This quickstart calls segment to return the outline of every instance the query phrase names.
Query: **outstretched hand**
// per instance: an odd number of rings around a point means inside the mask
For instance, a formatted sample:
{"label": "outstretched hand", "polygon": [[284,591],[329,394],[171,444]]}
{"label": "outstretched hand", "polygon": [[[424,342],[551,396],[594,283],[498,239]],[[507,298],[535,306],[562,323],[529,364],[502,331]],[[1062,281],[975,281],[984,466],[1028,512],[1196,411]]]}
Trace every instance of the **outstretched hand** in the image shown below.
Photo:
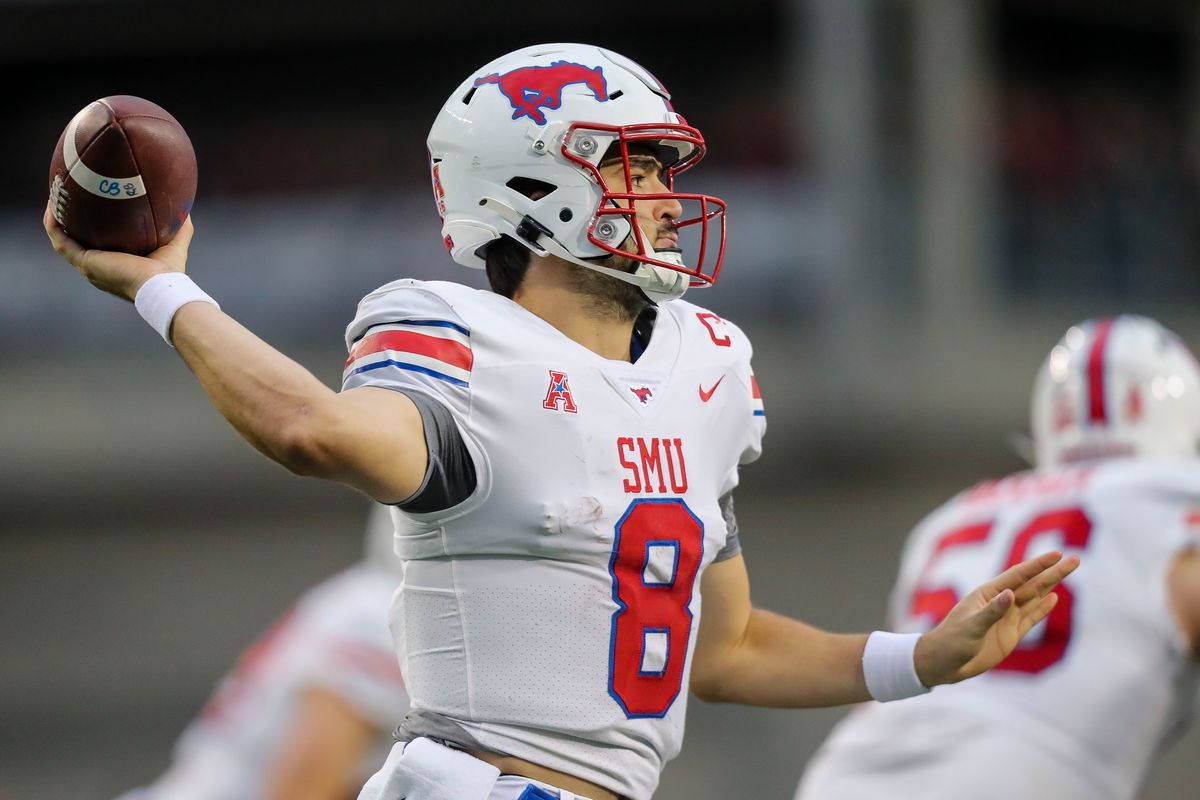
{"label": "outstretched hand", "polygon": [[188,249],[194,229],[189,215],[175,237],[167,244],[144,257],[120,252],[87,249],[70,237],[57,222],[48,204],[44,217],[44,227],[55,251],[70,263],[90,282],[99,289],[127,300],[132,301],[142,285],[155,274],[185,271]]}
{"label": "outstretched hand", "polygon": [[1050,613],[1059,598],[1052,590],[1080,564],[1077,555],[1065,558],[1058,552],[1049,552],[1018,564],[974,590],[959,602],[938,626],[921,637],[914,653],[914,663],[919,679],[927,686],[956,682],[975,676],[992,668],[1010,654],[1027,632]]}

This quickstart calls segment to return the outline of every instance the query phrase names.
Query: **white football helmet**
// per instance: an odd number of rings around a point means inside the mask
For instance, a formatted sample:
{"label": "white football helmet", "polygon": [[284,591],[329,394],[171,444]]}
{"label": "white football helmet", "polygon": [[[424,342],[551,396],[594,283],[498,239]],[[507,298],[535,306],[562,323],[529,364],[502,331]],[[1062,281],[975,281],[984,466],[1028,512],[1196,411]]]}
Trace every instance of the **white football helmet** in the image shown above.
{"label": "white football helmet", "polygon": [[1164,458],[1196,457],[1200,440],[1200,367],[1182,340],[1155,321],[1141,316],[1123,315],[1117,317],[1084,322],[1070,328],[1048,356],[1036,379],[1031,406],[1032,428],[1037,466],[1050,466],[1087,459],[1117,456]]}
{"label": "white football helmet", "polygon": [[[427,141],[434,193],[443,224],[443,241],[456,263],[483,269],[482,248],[506,234],[542,257],[550,254],[639,286],[654,301],[680,297],[689,285],[711,285],[717,277],[725,250],[725,202],[709,195],[675,193],[672,178],[697,163],[705,152],[704,138],[672,108],[669,93],[651,73],[622,55],[594,46],[578,44],[545,44],[514,51],[478,69],[454,91],[436,118]],[[686,212],[674,225],[697,242],[697,252],[687,254],[655,250],[636,222],[635,201],[680,201]],[[629,147],[638,144],[652,147],[664,165],[662,178],[668,193],[636,194],[629,176]],[[625,192],[610,192],[602,182],[598,166],[614,144],[626,164]],[[636,261],[633,273],[610,268],[602,262],[615,253]]]}

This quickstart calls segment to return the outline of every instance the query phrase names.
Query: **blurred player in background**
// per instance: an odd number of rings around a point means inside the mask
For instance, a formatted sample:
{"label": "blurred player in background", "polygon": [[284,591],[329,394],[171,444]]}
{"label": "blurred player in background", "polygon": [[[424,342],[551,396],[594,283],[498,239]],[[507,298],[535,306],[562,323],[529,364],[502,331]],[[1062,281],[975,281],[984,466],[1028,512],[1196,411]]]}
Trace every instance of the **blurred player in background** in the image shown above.
{"label": "blurred player in background", "polygon": [[1020,563],[967,596],[938,628],[923,636],[835,635],[752,607],[731,496],[742,465],[758,458],[766,422],[745,336],[736,326],[680,298],[689,286],[714,283],[724,254],[724,201],[674,190],[674,179],[704,155],[704,138],[675,111],[665,87],[643,67],[616,53],[584,44],[531,46],[502,57],[471,74],[448,98],[428,137],[432,186],[451,258],[487,272],[492,292],[445,282],[396,281],[364,297],[346,335],[349,354],[340,395],[239,325],[183,275],[191,226],[149,258],[82,250],[47,215],[46,228],[56,248],[96,285],[130,300],[178,350],[223,415],[256,447],[293,471],[338,480],[396,507],[405,579],[391,614],[413,707],[383,768],[364,786],[363,799],[451,800],[651,797],[664,764],[680,750],[688,689],[711,700],[796,708],[903,697],[977,674],[998,662],[1056,602],[1049,590],[1078,563],[1053,552]]}
{"label": "blurred player in background", "polygon": [[400,563],[392,553],[393,522],[385,507],[375,506],[368,522],[365,560],[309,590],[282,619],[244,653],[197,718],[188,726],[177,744],[171,766],[153,785],[123,795],[121,800],[344,800],[355,797],[364,780],[376,769],[393,743],[391,734],[409,707],[387,623],[387,608],[401,577]]}
{"label": "blurred player in background", "polygon": [[1196,699],[1200,623],[1200,370],[1184,343],[1157,323],[1143,317],[1123,316],[1072,326],[1042,367],[1033,392],[1032,421],[1037,469],[968,488],[917,525],[906,545],[889,613],[898,629],[923,630],[937,623],[972,583],[1035,549],[1056,546],[1083,554],[1084,565],[1056,590],[1060,601],[1043,625],[1003,662],[981,678],[901,703],[862,706],[840,723],[810,765],[798,792],[798,800],[1054,798],[1058,800],[1115,800],[1135,797],[1154,756],[1182,729]]}

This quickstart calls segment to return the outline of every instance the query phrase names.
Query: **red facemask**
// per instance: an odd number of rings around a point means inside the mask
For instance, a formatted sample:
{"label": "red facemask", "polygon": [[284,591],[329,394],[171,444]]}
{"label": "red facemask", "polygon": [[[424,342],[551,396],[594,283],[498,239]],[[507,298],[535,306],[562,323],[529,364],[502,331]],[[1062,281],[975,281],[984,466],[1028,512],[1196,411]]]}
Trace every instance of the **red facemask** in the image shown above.
{"label": "red facemask", "polygon": [[[588,230],[588,240],[601,249],[648,265],[670,269],[688,275],[692,287],[713,285],[716,281],[724,258],[726,235],[726,202],[712,195],[674,192],[673,185],[675,176],[692,167],[703,157],[706,147],[703,137],[696,128],[684,124],[650,123],[616,126],[593,123],[573,123],[563,138],[562,153],[567,159],[589,170],[603,190],[601,201]],[[679,202],[685,211],[680,219],[671,221],[672,227],[696,246],[695,266],[691,267],[657,257],[653,247],[638,223],[636,202],[671,200]],[[689,145],[690,153],[664,166],[661,179],[668,191],[664,193],[636,193],[631,182],[630,145],[644,144],[658,149],[672,147],[672,141]],[[608,189],[598,167],[575,152],[571,146],[576,137],[594,132],[606,138],[614,133],[625,176],[625,192],[615,192]],[[611,217],[624,217],[629,224],[636,252],[619,249],[625,242],[612,242],[613,236],[603,236],[606,226],[612,229]]]}

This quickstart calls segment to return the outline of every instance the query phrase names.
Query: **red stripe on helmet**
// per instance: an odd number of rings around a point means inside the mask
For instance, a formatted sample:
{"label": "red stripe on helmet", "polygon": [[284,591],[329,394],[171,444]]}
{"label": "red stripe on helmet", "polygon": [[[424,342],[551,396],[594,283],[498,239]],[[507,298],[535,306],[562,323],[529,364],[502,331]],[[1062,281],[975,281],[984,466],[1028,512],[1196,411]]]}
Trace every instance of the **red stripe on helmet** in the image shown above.
{"label": "red stripe on helmet", "polygon": [[1104,356],[1113,320],[1109,318],[1098,322],[1096,326],[1096,332],[1088,358],[1089,418],[1092,423],[1105,423],[1107,419],[1105,397],[1105,373]]}

